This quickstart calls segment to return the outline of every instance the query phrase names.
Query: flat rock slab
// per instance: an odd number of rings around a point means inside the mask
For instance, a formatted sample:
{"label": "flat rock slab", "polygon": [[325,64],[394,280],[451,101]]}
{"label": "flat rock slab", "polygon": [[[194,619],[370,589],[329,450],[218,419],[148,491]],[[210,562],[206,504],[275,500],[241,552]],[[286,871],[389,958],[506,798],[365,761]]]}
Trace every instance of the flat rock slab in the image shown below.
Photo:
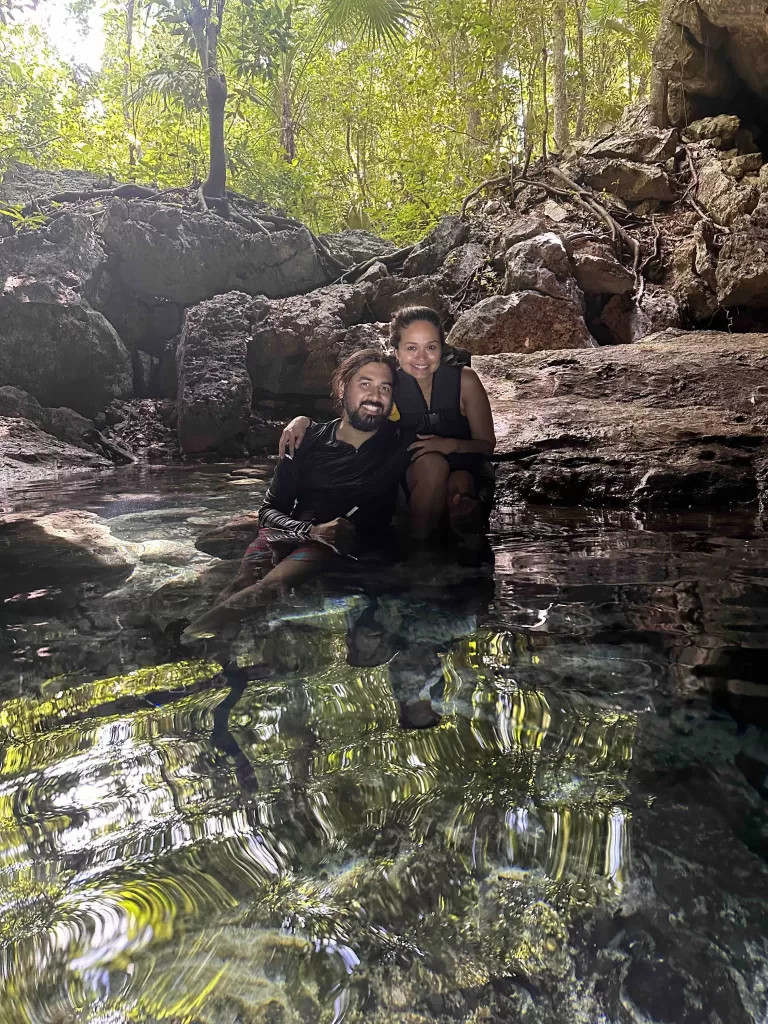
{"label": "flat rock slab", "polygon": [[763,490],[768,457],[768,335],[729,335],[716,332],[667,331],[638,344],[587,351],[477,357],[472,361],[491,398],[497,433],[498,502],[529,500],[567,504],[633,504],[676,507],[723,504],[755,500]]}
{"label": "flat rock slab", "polygon": [[107,524],[95,514],[83,511],[69,510],[45,515],[19,513],[0,516],[0,595],[12,594],[21,590],[30,590],[57,584],[91,580],[122,579],[131,573],[137,558],[131,547],[113,536]]}
{"label": "flat rock slab", "polygon": [[28,419],[0,416],[0,488],[17,486],[35,479],[53,478],[62,473],[114,469],[113,464],[95,453],[60,440],[46,433]]}

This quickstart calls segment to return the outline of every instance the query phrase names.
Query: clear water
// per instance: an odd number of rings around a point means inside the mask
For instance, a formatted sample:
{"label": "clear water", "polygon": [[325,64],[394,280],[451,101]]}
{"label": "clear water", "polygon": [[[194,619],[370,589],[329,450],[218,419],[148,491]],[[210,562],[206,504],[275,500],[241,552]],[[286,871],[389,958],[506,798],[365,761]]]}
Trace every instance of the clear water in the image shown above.
{"label": "clear water", "polygon": [[[76,578],[66,569],[4,587],[0,622],[0,1021],[205,1024],[321,1022],[669,1022],[732,1024],[767,1020],[768,795],[768,537],[757,515],[742,513],[654,518],[579,510],[502,509],[496,523],[494,571],[485,576],[437,563],[366,579],[332,580],[244,623],[237,635],[188,648],[178,645],[179,621],[205,608],[233,569],[192,546],[206,525],[258,504],[262,486],[215,468],[132,470],[102,481],[38,486],[0,497],[4,511],[95,511],[136,563],[130,575]],[[413,731],[400,726],[399,704],[427,698],[443,717],[437,727]]]}

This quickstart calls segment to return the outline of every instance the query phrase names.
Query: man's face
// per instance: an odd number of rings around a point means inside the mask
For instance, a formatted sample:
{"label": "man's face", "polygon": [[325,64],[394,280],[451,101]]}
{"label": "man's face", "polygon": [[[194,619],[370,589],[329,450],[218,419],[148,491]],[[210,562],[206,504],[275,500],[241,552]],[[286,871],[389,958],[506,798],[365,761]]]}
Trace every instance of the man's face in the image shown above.
{"label": "man's face", "polygon": [[364,432],[375,432],[388,417],[391,411],[393,402],[393,381],[391,368],[387,364],[377,363],[367,363],[360,368],[346,386],[344,394],[344,410],[351,427]]}

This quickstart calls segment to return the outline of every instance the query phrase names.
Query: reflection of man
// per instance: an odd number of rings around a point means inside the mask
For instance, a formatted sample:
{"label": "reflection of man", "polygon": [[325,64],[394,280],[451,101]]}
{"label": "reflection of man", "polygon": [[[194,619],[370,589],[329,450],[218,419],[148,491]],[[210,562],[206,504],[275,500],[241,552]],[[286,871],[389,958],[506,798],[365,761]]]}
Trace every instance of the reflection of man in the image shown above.
{"label": "reflection of man", "polygon": [[369,348],[349,356],[334,373],[332,391],[342,418],[310,427],[292,459],[283,459],[278,465],[259,514],[260,534],[247,550],[236,580],[221,594],[219,605],[189,628],[188,634],[199,634],[228,618],[227,610],[247,607],[273,591],[291,587],[322,571],[330,563],[344,560],[338,556],[363,554],[385,541],[393,515],[398,485],[410,458],[396,425],[387,420],[392,407],[394,367],[390,357]]}

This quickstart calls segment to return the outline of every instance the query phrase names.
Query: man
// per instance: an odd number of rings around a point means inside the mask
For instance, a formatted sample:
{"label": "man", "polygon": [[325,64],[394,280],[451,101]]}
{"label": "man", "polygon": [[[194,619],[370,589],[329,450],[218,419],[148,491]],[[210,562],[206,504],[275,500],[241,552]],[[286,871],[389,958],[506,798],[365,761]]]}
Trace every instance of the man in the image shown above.
{"label": "man", "polygon": [[201,636],[236,616],[236,610],[246,608],[277,591],[287,589],[315,575],[332,563],[338,564],[369,552],[386,540],[394,511],[398,486],[411,456],[396,424],[388,421],[393,402],[394,364],[390,357],[372,348],[353,353],[340,365],[333,377],[332,392],[342,416],[328,423],[311,425],[293,457],[280,460],[259,513],[260,536],[248,547],[236,580],[220,595],[220,603],[185,631],[186,636]]}

